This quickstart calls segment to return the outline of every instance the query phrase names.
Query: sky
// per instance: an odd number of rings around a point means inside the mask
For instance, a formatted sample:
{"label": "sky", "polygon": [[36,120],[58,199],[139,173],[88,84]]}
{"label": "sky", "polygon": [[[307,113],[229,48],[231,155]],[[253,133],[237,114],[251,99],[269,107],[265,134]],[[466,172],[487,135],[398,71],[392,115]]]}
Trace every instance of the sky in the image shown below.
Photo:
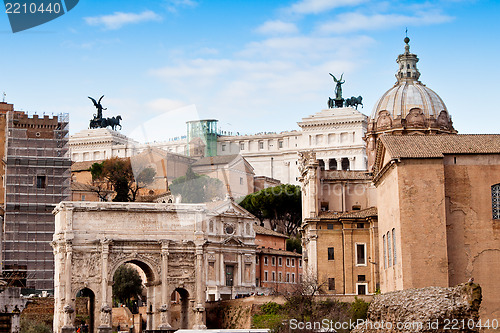
{"label": "sky", "polygon": [[187,119],[218,119],[220,129],[234,133],[248,134],[299,129],[297,121],[326,108],[328,97],[334,97],[334,83],[329,73],[345,78],[343,97],[362,96],[364,107],[359,110],[368,116],[379,97],[395,84],[396,58],[404,49],[405,30],[408,29],[411,51],[419,57],[420,80],[440,95],[446,104],[458,133],[499,133],[500,66],[496,64],[500,50],[499,27],[500,1],[448,0],[426,1],[314,0],[267,1],[255,0],[176,0],[106,1],[80,0],[77,6],[57,19],[28,30],[12,33],[6,13],[0,13],[0,93],[5,92],[5,101],[28,113],[47,114],[69,113],[71,135],[87,128],[95,110],[87,95],[97,99],[103,94],[104,117],[122,115],[122,133],[143,142],[162,141],[185,133]]}

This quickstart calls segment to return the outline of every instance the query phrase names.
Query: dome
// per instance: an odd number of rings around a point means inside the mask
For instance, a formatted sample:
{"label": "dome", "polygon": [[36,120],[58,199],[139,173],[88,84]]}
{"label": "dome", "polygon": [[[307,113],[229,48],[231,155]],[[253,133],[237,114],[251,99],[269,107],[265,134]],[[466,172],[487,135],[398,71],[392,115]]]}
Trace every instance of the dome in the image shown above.
{"label": "dome", "polygon": [[416,65],[419,60],[416,55],[409,52],[409,38],[405,38],[405,50],[404,54],[399,55],[397,61],[399,68],[396,74],[397,81],[394,86],[385,93],[381,97],[374,106],[370,119],[370,130],[378,132],[396,129],[407,130],[420,128],[441,130],[454,132],[451,119],[445,104],[439,95],[419,81],[420,74]]}
{"label": "dome", "polygon": [[377,102],[374,107],[370,119],[375,120],[381,111],[385,111],[390,115],[392,119],[399,118],[405,118],[409,115],[411,110],[416,109],[421,110],[424,116],[438,118],[443,110],[447,115],[448,113],[447,109],[443,101],[438,94],[418,81],[403,81],[398,83],[386,92]]}

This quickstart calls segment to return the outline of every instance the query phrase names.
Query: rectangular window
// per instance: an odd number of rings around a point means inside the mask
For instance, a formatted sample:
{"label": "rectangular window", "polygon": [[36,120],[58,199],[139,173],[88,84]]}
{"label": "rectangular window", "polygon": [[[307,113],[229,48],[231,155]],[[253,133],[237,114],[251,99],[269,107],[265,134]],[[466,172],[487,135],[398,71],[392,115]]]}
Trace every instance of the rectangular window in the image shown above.
{"label": "rectangular window", "polygon": [[495,219],[500,219],[500,184],[496,184],[496,185],[491,186],[492,207],[492,218]]}
{"label": "rectangular window", "polygon": [[287,283],[290,282],[290,273],[286,273],[286,281]]}
{"label": "rectangular window", "polygon": [[243,179],[244,178],[240,177],[240,185],[243,185]]}
{"label": "rectangular window", "polygon": [[240,143],[240,150],[244,150],[244,143]]}
{"label": "rectangular window", "polygon": [[264,271],[264,281],[268,281],[268,271]]}
{"label": "rectangular window", "polygon": [[392,234],[393,250],[393,264],[396,265],[396,257],[397,259],[396,252],[396,241],[395,228],[392,229]]}
{"label": "rectangular window", "polygon": [[85,201],[86,200],[86,196],[87,195],[83,194],[81,196],[81,201]]}
{"label": "rectangular window", "polygon": [[276,273],[274,270],[272,273],[272,281],[275,282],[276,280]]}
{"label": "rectangular window", "polygon": [[364,275],[358,275],[358,281],[361,282],[365,282],[366,280],[366,276]]}
{"label": "rectangular window", "polygon": [[357,223],[357,228],[362,229],[364,228],[364,223]]}
{"label": "rectangular window", "polygon": [[302,268],[302,259],[299,259],[299,268]]}
{"label": "rectangular window", "polygon": [[295,283],[295,273],[292,273],[291,276],[291,282],[294,283]]}
{"label": "rectangular window", "polygon": [[286,258],[286,266],[289,267],[290,267],[290,258]]}
{"label": "rectangular window", "polygon": [[366,265],[366,244],[364,243],[357,243],[356,246],[356,265]]}
{"label": "rectangular window", "polygon": [[389,232],[388,231],[386,235],[387,237],[387,244],[388,252],[387,250],[388,258],[388,267],[391,267],[392,265],[392,254],[391,241],[391,237]]}
{"label": "rectangular window", "polygon": [[278,257],[278,266],[282,266],[282,257]]}
{"label": "rectangular window", "polygon": [[333,278],[328,278],[328,289],[331,290],[335,290],[335,279]]}
{"label": "rectangular window", "polygon": [[383,256],[384,264],[384,268],[387,268],[387,252],[386,241],[386,237],[387,236],[383,235]]}
{"label": "rectangular window", "polygon": [[278,282],[282,282],[282,272],[279,272],[278,275]]}
{"label": "rectangular window", "polygon": [[279,148],[283,148],[283,141],[279,141],[279,142],[278,145],[279,143]]}
{"label": "rectangular window", "polygon": [[259,149],[263,149],[264,147],[264,143],[263,142],[259,142]]}
{"label": "rectangular window", "polygon": [[333,230],[333,224],[332,223],[328,223],[327,225],[327,229],[329,230]]}
{"label": "rectangular window", "polygon": [[276,257],[273,256],[272,259],[272,266],[276,266]]}
{"label": "rectangular window", "polygon": [[226,149],[226,145],[224,144],[223,143],[221,149],[222,147],[222,151],[225,151]]}
{"label": "rectangular window", "polygon": [[36,179],[36,187],[39,188],[45,188],[46,186],[46,176],[37,176]]}
{"label": "rectangular window", "polygon": [[328,250],[328,260],[334,260],[334,249],[333,247],[329,247]]}
{"label": "rectangular window", "polygon": [[266,256],[264,256],[264,265],[268,265],[268,257]]}
{"label": "rectangular window", "polygon": [[357,294],[360,295],[366,295],[367,291],[367,285],[365,284],[357,284]]}
{"label": "rectangular window", "polygon": [[295,267],[295,258],[292,258],[291,261],[291,267]]}

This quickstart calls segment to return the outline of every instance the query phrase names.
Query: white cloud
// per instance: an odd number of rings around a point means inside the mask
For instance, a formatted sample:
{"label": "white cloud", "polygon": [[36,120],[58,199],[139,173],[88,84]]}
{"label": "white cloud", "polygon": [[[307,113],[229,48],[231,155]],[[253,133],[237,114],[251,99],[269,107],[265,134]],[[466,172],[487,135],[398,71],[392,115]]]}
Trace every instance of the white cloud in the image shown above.
{"label": "white cloud", "polygon": [[256,29],[257,32],[264,34],[271,34],[269,35],[278,34],[293,34],[298,32],[298,29],[295,24],[291,23],[284,22],[279,20],[276,20],[272,21],[268,21],[263,24]]}
{"label": "white cloud", "polygon": [[[179,99],[195,103],[198,110],[207,117],[219,119],[232,119],[232,128],[225,125],[223,129],[235,132],[254,124],[256,119],[267,117],[268,121],[259,125],[259,131],[277,127],[276,122],[284,123],[277,128],[292,129],[296,126],[295,121],[309,111],[305,111],[299,116],[290,115],[289,119],[275,118],[275,110],[291,109],[316,110],[311,108],[311,101],[318,101],[318,108],[324,107],[329,94],[333,94],[333,84],[328,72],[339,73],[345,72],[344,77],[355,71],[363,65],[365,59],[360,59],[364,49],[374,44],[373,39],[363,36],[349,38],[337,37],[317,37],[298,36],[292,37],[271,38],[245,45],[243,50],[229,58],[217,59],[204,58],[188,59],[180,56],[177,61],[171,61],[168,66],[151,70],[150,75],[160,78],[166,85],[165,89]],[[228,117],[228,109],[232,115]]]}
{"label": "white cloud", "polygon": [[102,26],[106,29],[111,30],[115,30],[120,28],[128,24],[135,24],[143,22],[154,21],[159,21],[163,18],[157,14],[150,10],[146,10],[138,14],[134,13],[130,13],[116,12],[110,15],[106,15],[94,17],[88,17],[84,18],[87,24],[94,26]]}
{"label": "white cloud", "polygon": [[187,105],[183,102],[178,100],[174,100],[165,98],[159,98],[151,101],[146,104],[147,106],[148,107],[154,111],[159,112],[165,112],[181,108]]}
{"label": "white cloud", "polygon": [[165,2],[165,6],[170,12],[175,13],[177,12],[177,8],[182,7],[195,7],[199,4],[196,1],[192,0],[166,0]]}
{"label": "white cloud", "polygon": [[289,7],[289,11],[293,13],[302,14],[317,14],[322,12],[331,10],[338,7],[355,6],[361,4],[367,0],[302,0],[296,3],[295,3]]}
{"label": "white cloud", "polygon": [[396,26],[407,25],[427,25],[443,23],[453,20],[453,18],[435,11],[419,12],[414,16],[403,15],[399,14],[378,14],[369,16],[359,13],[347,13],[338,15],[334,21],[325,23],[319,26],[318,31],[324,33],[345,33],[354,31],[388,29]]}

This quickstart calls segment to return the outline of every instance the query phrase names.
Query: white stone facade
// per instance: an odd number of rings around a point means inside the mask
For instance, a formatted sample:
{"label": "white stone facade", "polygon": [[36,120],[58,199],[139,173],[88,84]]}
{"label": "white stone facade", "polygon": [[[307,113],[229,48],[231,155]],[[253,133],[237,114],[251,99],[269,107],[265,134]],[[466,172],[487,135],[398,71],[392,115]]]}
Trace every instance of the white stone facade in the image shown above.
{"label": "white stone facade", "polygon": [[[217,142],[217,155],[241,154],[252,165],[256,176],[264,176],[277,179],[284,183],[299,184],[298,159],[298,151],[311,150],[315,151],[320,164],[326,170],[332,169],[343,170],[366,170],[367,160],[363,138],[367,128],[367,116],[353,108],[329,108],[303,119],[297,124],[303,129],[299,131],[287,131],[279,133],[262,133],[253,135],[231,136],[219,136]],[[116,156],[127,157],[137,154],[149,146],[153,146],[173,153],[186,154],[187,150],[187,140],[183,139],[147,144],[139,144],[114,131],[106,129],[83,130],[70,137],[69,144],[73,161],[97,160]]]}

